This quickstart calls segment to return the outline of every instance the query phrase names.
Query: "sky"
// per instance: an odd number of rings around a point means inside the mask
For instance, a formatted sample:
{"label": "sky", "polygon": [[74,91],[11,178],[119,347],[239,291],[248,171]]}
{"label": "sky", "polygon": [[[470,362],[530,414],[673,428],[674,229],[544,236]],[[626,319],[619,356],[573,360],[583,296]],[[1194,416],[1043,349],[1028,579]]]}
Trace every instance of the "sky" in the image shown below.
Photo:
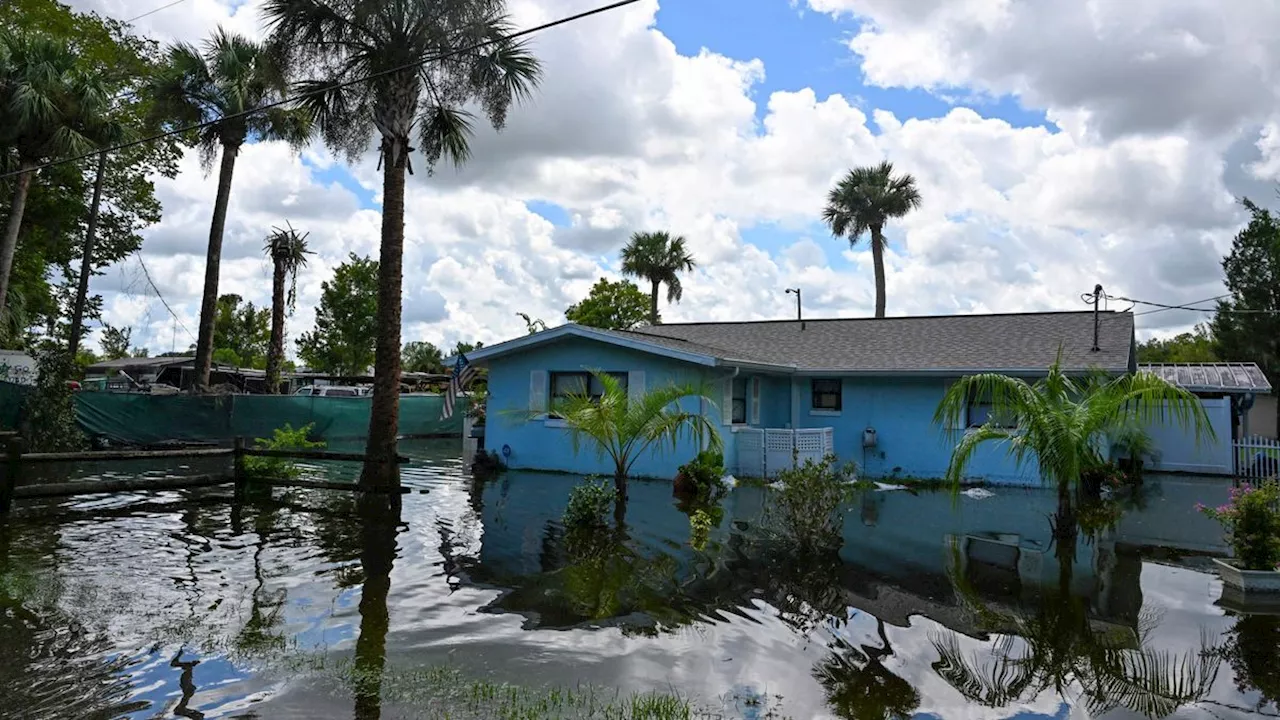
{"label": "sky", "polygon": [[[533,36],[529,44],[544,66],[544,80],[532,100],[512,110],[504,130],[479,129],[468,166],[428,169],[420,157],[407,194],[403,338],[451,346],[459,340],[492,343],[524,333],[521,311],[555,326],[599,277],[618,278],[618,251],[635,231],[668,230],[687,239],[699,266],[683,280],[684,300],[661,309],[666,321],[749,320],[790,317],[795,311],[787,287],[801,287],[807,317],[859,317],[874,312],[874,281],[867,243],[833,237],[819,220],[827,191],[850,168],[886,160],[917,178],[922,207],[887,229],[887,314],[908,315],[1086,309],[1079,296],[1100,282],[1110,294],[1174,305],[1223,294],[1221,260],[1246,218],[1237,197],[1273,205],[1280,164],[1280,5],[1268,0],[779,0],[643,0],[633,5]],[[311,329],[322,284],[349,253],[377,256],[381,183],[373,152],[350,164],[317,142],[299,154],[275,142],[246,145],[237,163],[223,251],[220,291],[269,305],[270,268],[261,248],[271,228],[287,222],[307,233],[315,255],[300,278],[298,311],[287,321],[290,340]],[[205,176],[189,151],[176,178],[156,178],[164,220],[146,231],[142,253],[93,281],[108,324],[133,327],[134,343],[156,352],[186,349],[193,341],[216,176]],[[260,0],[187,0],[136,22],[136,32],[164,41],[199,42],[218,26],[261,36]],[[508,0],[515,25],[527,27],[594,7],[598,0]],[[1140,338],[1186,331],[1207,314],[1169,310],[1137,316]],[[69,0],[76,7],[124,19],[164,4],[161,0]],[[146,281],[142,262],[173,314]]]}

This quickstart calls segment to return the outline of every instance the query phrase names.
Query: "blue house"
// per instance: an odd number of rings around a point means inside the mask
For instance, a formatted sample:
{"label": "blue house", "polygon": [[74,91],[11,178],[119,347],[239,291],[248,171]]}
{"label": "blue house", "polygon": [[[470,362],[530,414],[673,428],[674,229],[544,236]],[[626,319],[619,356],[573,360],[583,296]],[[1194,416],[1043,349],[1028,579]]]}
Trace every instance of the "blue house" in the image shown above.
{"label": "blue house", "polygon": [[[868,477],[942,478],[953,447],[932,417],[949,384],[961,376],[988,371],[1034,379],[1043,376],[1061,352],[1062,366],[1071,375],[1099,371],[1117,375],[1136,370],[1134,322],[1131,312],[1068,312],[790,321],[666,324],[622,332],[568,324],[477,350],[468,359],[489,371],[489,404],[485,446],[503,453],[510,468],[610,474],[611,465],[586,444],[575,454],[564,422],[544,412],[556,397],[591,386],[590,369],[611,373],[634,394],[667,383],[694,383],[709,388],[712,401],[688,398],[685,409],[708,415],[721,430],[728,470],[741,476],[770,476],[792,463],[793,454],[818,458],[828,451],[856,465]],[[1017,467],[999,447],[984,448],[969,466],[971,478],[997,484],[1040,485],[1036,467]],[[633,475],[668,479],[699,450],[696,438],[649,452],[634,465]],[[947,425],[956,430],[984,424],[990,408],[976,401]]]}

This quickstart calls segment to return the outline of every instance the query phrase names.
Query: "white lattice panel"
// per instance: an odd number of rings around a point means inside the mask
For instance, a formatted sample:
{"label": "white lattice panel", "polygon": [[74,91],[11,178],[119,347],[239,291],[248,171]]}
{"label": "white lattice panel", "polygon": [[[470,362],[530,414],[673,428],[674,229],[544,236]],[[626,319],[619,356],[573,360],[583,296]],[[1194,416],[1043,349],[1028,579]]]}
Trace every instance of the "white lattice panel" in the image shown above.
{"label": "white lattice panel", "polygon": [[737,453],[737,467],[736,472],[739,476],[760,478],[765,476],[765,434],[763,430],[755,429],[742,429],[735,433]]}

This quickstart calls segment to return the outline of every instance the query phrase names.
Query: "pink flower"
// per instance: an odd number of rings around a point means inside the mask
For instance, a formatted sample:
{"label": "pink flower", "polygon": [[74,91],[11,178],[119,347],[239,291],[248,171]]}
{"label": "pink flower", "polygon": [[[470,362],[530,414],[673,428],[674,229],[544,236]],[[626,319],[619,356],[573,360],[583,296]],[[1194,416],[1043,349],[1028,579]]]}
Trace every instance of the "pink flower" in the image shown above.
{"label": "pink flower", "polygon": [[1202,503],[1198,502],[1195,506],[1195,510],[1203,512],[1206,508],[1206,506]]}

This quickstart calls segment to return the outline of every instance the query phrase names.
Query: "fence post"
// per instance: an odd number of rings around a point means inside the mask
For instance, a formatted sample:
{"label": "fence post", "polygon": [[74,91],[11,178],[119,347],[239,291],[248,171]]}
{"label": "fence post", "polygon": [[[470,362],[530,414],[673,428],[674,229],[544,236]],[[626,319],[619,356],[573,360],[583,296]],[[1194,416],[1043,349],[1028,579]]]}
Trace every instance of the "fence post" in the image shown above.
{"label": "fence post", "polygon": [[236,503],[244,500],[245,486],[247,478],[244,465],[246,444],[244,436],[235,436],[234,441],[233,466],[234,496]]}
{"label": "fence post", "polygon": [[5,443],[5,459],[4,464],[0,466],[0,515],[6,515],[11,511],[14,488],[16,487],[21,464],[22,442],[18,436],[8,437]]}

